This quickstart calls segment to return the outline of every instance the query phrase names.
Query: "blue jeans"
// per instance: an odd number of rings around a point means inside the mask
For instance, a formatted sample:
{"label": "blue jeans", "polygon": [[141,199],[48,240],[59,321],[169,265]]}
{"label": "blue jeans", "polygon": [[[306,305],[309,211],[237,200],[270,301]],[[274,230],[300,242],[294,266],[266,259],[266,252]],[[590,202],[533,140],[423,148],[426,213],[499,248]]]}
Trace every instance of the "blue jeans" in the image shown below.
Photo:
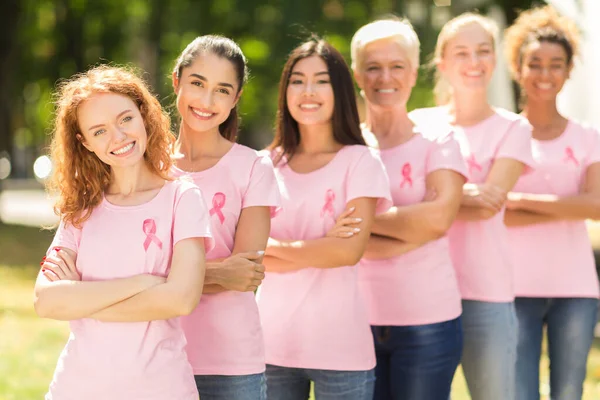
{"label": "blue jeans", "polygon": [[374,370],[362,371],[341,371],[282,367],[273,365],[267,365],[266,375],[267,379],[267,396],[269,400],[308,400],[310,393],[310,381],[314,381],[314,392],[316,400],[372,400],[375,380]]}
{"label": "blue jeans", "polygon": [[372,331],[374,336],[377,364],[375,371],[376,377],[374,400],[444,400],[449,398],[453,378],[461,357],[463,341],[461,317],[455,319],[439,323],[411,326],[373,326]]}
{"label": "blue jeans", "polygon": [[581,399],[583,392],[583,383],[585,379],[587,359],[594,336],[594,330],[597,319],[598,300],[594,298],[516,298],[515,303],[519,325],[517,368],[517,400],[539,400],[539,366],[544,325],[547,325],[548,353],[550,361],[550,387],[552,400],[574,400]]}
{"label": "blue jeans", "polygon": [[195,375],[195,379],[201,400],[266,400],[266,382],[264,373],[257,374],[233,376],[217,375]]}
{"label": "blue jeans", "polygon": [[513,302],[505,303],[497,303],[468,300],[462,300],[463,312],[462,316],[463,322],[464,345],[461,363],[472,400],[515,400],[515,377],[517,334],[517,320]]}

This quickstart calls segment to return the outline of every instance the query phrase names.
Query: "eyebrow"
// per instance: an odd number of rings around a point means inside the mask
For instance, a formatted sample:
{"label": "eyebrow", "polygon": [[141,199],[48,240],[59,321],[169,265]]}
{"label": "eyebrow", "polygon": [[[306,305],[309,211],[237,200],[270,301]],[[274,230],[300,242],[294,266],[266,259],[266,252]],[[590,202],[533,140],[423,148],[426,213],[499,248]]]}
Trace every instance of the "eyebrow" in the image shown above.
{"label": "eyebrow", "polygon": [[[328,75],[330,74],[326,71],[322,71],[314,74],[314,76],[323,75]],[[296,75],[305,76],[305,74],[301,72],[295,71],[296,72],[292,72],[291,75]]]}
{"label": "eyebrow", "polygon": [[[115,119],[118,119],[125,114],[132,111],[130,110],[132,109],[127,109],[118,114]],[[104,126],[104,124],[97,124],[99,125],[95,125],[87,129],[89,130],[87,131],[91,130]]]}
{"label": "eyebrow", "polygon": [[[193,77],[203,81],[208,82],[208,79],[201,75],[194,73],[193,73],[189,75],[191,76],[189,77]],[[232,84],[223,82],[219,82],[218,85],[221,86],[228,87],[234,90],[234,86]]]}
{"label": "eyebrow", "polygon": [[[566,57],[558,56],[551,58],[551,61],[566,61]],[[541,57],[537,56],[532,56],[532,58],[534,61],[538,61],[542,59]]]}
{"label": "eyebrow", "polygon": [[[492,46],[492,44],[487,42],[483,42],[476,45],[479,47],[487,46],[490,47]],[[457,45],[453,47],[455,48],[453,49],[465,49],[469,47],[465,45]]]}

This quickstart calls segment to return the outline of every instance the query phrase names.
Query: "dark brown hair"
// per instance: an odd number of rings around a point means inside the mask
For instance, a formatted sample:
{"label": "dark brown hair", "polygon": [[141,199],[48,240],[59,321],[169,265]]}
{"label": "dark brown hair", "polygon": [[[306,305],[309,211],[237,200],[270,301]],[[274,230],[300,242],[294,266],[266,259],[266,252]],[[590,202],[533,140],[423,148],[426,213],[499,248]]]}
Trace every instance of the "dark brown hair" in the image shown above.
{"label": "dark brown hair", "polygon": [[366,145],[361,133],[359,117],[351,72],[342,55],[332,45],[321,39],[314,38],[301,44],[292,51],[284,66],[279,85],[279,94],[275,136],[268,148],[272,150],[280,146],[282,150],[280,157],[276,158],[275,163],[279,162],[284,155],[288,160],[292,158],[297,149],[300,142],[300,135],[297,121],[291,115],[288,107],[286,94],[292,71],[298,61],[313,56],[318,56],[326,63],[334,96],[334,107],[332,119],[334,141],[344,145]]}
{"label": "dark brown hair", "polygon": [[[240,47],[232,40],[223,36],[213,35],[207,35],[198,37],[187,46],[178,58],[174,67],[173,72],[180,81],[183,69],[190,66],[201,53],[211,53],[219,57],[226,59],[231,62],[236,72],[237,77],[238,89],[236,95],[239,94],[248,78],[248,74],[247,61]],[[230,141],[235,141],[239,127],[239,118],[236,104],[228,117],[219,127],[219,131],[223,137]]]}

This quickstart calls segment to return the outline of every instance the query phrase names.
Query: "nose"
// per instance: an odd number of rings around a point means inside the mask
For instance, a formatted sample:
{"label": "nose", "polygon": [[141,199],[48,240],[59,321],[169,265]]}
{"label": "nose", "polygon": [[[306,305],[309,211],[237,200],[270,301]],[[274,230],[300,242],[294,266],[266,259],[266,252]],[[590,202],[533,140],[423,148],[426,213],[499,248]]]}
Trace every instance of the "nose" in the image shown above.
{"label": "nose", "polygon": [[311,82],[307,82],[304,86],[303,95],[308,96],[313,96],[315,93],[314,87],[312,83]]}
{"label": "nose", "polygon": [[123,127],[117,125],[113,131],[113,141],[117,143],[123,142],[127,137],[127,133],[125,131]]}
{"label": "nose", "polygon": [[391,78],[391,73],[389,69],[390,68],[382,68],[381,70],[381,74],[380,76],[382,81],[386,82],[390,80]]}
{"label": "nose", "polygon": [[478,56],[477,52],[472,52],[470,58],[471,65],[477,65],[479,63],[480,59],[479,54]]}

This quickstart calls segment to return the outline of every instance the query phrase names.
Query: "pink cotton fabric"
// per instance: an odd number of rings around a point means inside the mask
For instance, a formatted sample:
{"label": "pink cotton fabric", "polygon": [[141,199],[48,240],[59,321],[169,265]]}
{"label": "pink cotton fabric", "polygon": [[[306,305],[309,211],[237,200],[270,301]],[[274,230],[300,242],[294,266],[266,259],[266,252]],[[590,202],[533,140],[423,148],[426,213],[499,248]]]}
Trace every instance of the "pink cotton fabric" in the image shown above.
{"label": "pink cotton fabric", "polygon": [[[263,335],[254,294],[250,292],[227,291],[214,294],[203,294],[199,305],[191,315],[182,318],[182,323],[188,342],[187,352],[195,375],[244,375],[264,372],[265,368]],[[201,188],[210,211],[215,247],[207,255],[208,260],[230,257],[233,249],[237,223],[243,208],[259,206],[275,208],[280,204],[278,188],[271,159],[268,155],[260,155],[257,151],[235,143],[232,148],[212,168],[199,172],[189,173],[173,167],[172,172],[173,176],[186,176]]]}
{"label": "pink cotton fabric", "polygon": [[[510,248],[514,262],[516,295],[523,297],[599,297],[599,288],[594,257],[586,226],[584,221],[564,221],[508,228]],[[587,169],[590,165],[600,162],[600,134],[595,130],[570,120],[566,129],[558,138],[551,140],[532,140],[533,156],[535,160],[535,171],[528,175],[521,177],[514,189],[515,192],[542,194],[554,194],[562,197],[578,195],[584,182]]]}
{"label": "pink cotton fabric", "polygon": [[[333,370],[368,370],[375,366],[374,346],[364,303],[357,286],[357,265],[327,269],[310,267],[291,273],[268,273],[260,288],[257,298],[265,337],[267,363],[279,366]],[[271,236],[276,239],[287,240],[301,240],[323,238],[334,225],[337,218],[350,200],[363,197],[377,198],[377,213],[385,212],[390,206],[391,200],[387,176],[383,165],[376,151],[360,145],[344,146],[327,165],[310,173],[302,174],[295,172],[285,164],[285,160],[276,166],[276,174],[282,196],[282,208],[272,220]]]}
{"label": "pink cotton fabric", "polygon": [[[360,263],[359,274],[359,286],[367,304],[370,325],[381,325],[402,326],[428,324],[451,320],[461,315],[461,299],[456,277],[450,256],[448,238],[444,236],[406,254],[385,260],[371,260],[363,258]],[[426,192],[426,176],[436,170],[451,170],[467,177],[467,169],[458,144],[451,133],[432,138],[418,133],[407,142],[395,147],[381,150],[381,157],[387,171],[394,205],[399,207],[422,202]]]}
{"label": "pink cotton fabric", "polygon": [[[145,322],[129,322],[125,323],[105,322],[85,318],[78,320],[70,321],[71,333],[59,360],[46,400],[132,400],[199,399],[193,374],[185,352],[186,340],[178,318]],[[174,181],[167,183],[151,201],[138,206],[116,206],[105,200],[93,210],[90,218],[78,229],[61,223],[49,250],[58,247],[71,249],[77,253],[77,267],[83,281],[108,280],[142,274],[169,275],[174,244],[186,238],[203,237],[206,250],[210,250],[213,245],[210,229],[209,214],[199,189],[188,182]]]}
{"label": "pink cotton fabric", "polygon": [[[451,256],[456,272],[462,299],[492,302],[510,302],[514,300],[513,263],[510,254],[506,228],[503,221],[504,210],[488,220],[474,221],[456,220],[448,232]],[[531,152],[531,126],[523,117],[502,109],[495,109],[495,113],[480,123],[468,127],[452,126],[455,138],[458,142],[467,164],[470,183],[484,183],[494,161],[503,158],[513,159],[524,163],[528,172],[534,163]],[[412,111],[409,116],[421,127],[434,129],[451,124],[447,107],[435,107]]]}

